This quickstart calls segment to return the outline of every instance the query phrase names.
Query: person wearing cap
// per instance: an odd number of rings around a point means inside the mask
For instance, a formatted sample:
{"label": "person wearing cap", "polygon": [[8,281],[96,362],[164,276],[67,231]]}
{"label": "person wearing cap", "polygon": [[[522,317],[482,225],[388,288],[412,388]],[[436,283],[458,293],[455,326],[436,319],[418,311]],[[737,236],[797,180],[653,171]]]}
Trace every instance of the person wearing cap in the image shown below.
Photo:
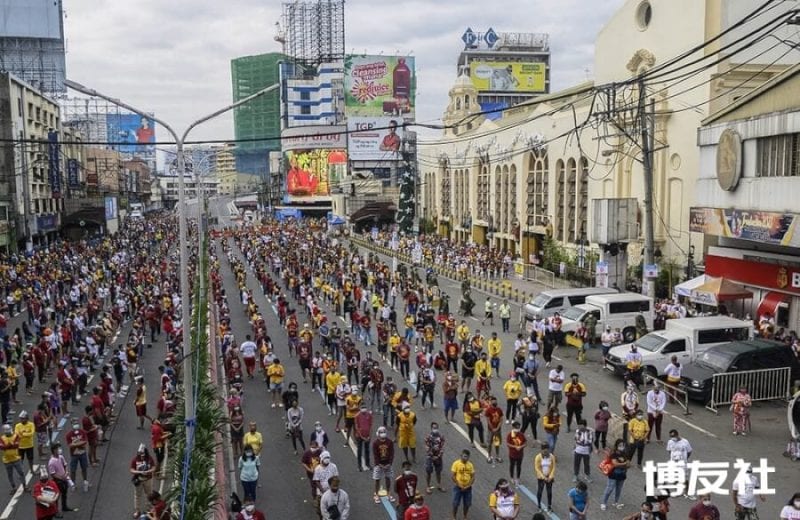
{"label": "person wearing cap", "polygon": [[424,502],[423,494],[417,493],[414,497],[413,503],[407,508],[403,517],[397,520],[431,520],[431,513],[429,507]]}
{"label": "person wearing cap", "polygon": [[66,434],[65,439],[70,451],[70,474],[75,476],[78,465],[80,465],[81,473],[83,480],[83,491],[88,492],[89,485],[87,471],[88,473],[88,457],[87,453],[88,447],[88,436],[85,430],[82,429],[79,421],[76,417],[71,420],[71,429]]}
{"label": "person wearing cap", "polygon": [[134,505],[135,515],[141,515],[147,499],[152,491],[152,479],[156,468],[156,464],[145,445],[141,443],[138,447],[136,455],[133,457],[129,466],[129,471],[132,476],[132,482],[134,486]]}
{"label": "person wearing cap", "polygon": [[38,481],[33,485],[32,494],[35,504],[36,520],[52,520],[56,518],[58,514],[58,503],[60,496],[60,489],[55,481],[51,478],[46,468],[39,469]]}
{"label": "person wearing cap", "polygon": [[10,485],[10,494],[12,495],[16,492],[17,488],[14,478],[15,471],[19,475],[21,483],[25,485],[25,475],[22,468],[22,460],[19,450],[19,438],[13,431],[12,426],[6,423],[3,427],[3,433],[0,437],[0,449],[3,453],[2,458],[3,463],[6,469]]}
{"label": "person wearing cap", "polygon": [[34,447],[36,432],[35,425],[29,420],[27,411],[23,410],[18,415],[19,421],[14,427],[14,432],[19,440],[19,449],[22,460],[28,459],[29,470],[33,473]]}
{"label": "person wearing cap", "polygon": [[331,460],[331,454],[327,451],[320,452],[320,461],[314,470],[312,481],[316,489],[315,504],[315,508],[317,513],[320,518],[322,517],[320,501],[322,496],[330,487],[330,481],[332,477],[339,477],[338,467]]}

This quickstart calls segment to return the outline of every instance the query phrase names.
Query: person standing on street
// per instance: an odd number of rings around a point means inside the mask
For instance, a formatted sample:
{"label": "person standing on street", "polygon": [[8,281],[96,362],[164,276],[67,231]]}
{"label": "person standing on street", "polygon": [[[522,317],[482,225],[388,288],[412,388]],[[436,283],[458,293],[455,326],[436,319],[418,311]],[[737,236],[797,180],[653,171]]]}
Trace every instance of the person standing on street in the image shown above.
{"label": "person standing on street", "polygon": [[685,489],[684,498],[694,500],[694,497],[688,495],[688,461],[692,454],[693,448],[687,439],[682,438],[676,429],[669,430],[670,439],[667,443],[666,450],[669,454],[669,459],[672,463],[683,471],[687,475],[687,479]]}
{"label": "person standing on street", "polygon": [[518,487],[521,474],[521,469],[524,456],[524,450],[527,445],[527,440],[524,434],[520,430],[520,422],[514,421],[511,426],[511,430],[506,437],[506,444],[508,448],[509,470],[509,476],[514,485]]}
{"label": "person standing on street", "polygon": [[454,484],[453,490],[452,511],[452,518],[456,519],[458,514],[459,506],[463,504],[463,518],[466,520],[471,506],[472,498],[472,488],[475,478],[475,469],[473,463],[469,460],[471,455],[470,450],[464,449],[461,453],[460,458],[455,461],[451,466],[451,478]]}
{"label": "person standing on street", "polygon": [[586,394],[586,387],[583,383],[579,382],[579,374],[573,372],[570,376],[570,381],[564,388],[564,393],[566,398],[567,428],[566,432],[570,432],[573,416],[578,424],[582,418],[583,405],[582,401]]}
{"label": "person standing on street", "polygon": [[592,450],[592,446],[594,439],[594,431],[587,427],[586,419],[580,419],[574,437],[575,443],[573,465],[573,482],[578,482],[581,462],[583,462],[585,481],[590,483],[592,480],[590,476],[590,457]]}
{"label": "person standing on street", "polygon": [[366,468],[370,468],[370,442],[373,419],[373,413],[367,409],[367,404],[362,401],[360,405],[359,411],[356,415],[354,421],[355,438],[357,447],[357,461],[359,473]]}
{"label": "person standing on street", "polygon": [[[534,457],[534,470],[537,481],[537,500],[540,510],[547,511],[552,511],[552,488],[556,471],[556,457],[551,451],[550,447],[547,443],[543,443],[540,448],[540,452]],[[546,488],[548,504],[545,508],[542,502],[542,495]]]}
{"label": "person standing on street", "polygon": [[555,447],[557,442],[561,424],[561,416],[556,406],[553,406],[548,409],[542,420],[546,440],[551,450],[555,451]]}
{"label": "person standing on street", "polygon": [[344,490],[340,488],[340,480],[338,476],[329,477],[328,484],[328,488],[322,495],[320,499],[320,510],[322,520],[349,520],[350,508],[349,496]]}
{"label": "person standing on street", "polygon": [[570,489],[567,494],[569,501],[569,520],[585,520],[587,516],[588,502],[588,491],[587,482],[579,481],[574,488]]}
{"label": "person standing on street", "polygon": [[77,509],[72,509],[67,506],[68,490],[75,485],[69,475],[67,463],[62,454],[61,444],[55,442],[51,448],[51,456],[47,465],[47,469],[51,477],[58,486],[61,500],[62,512],[68,512],[77,511]]}
{"label": "person standing on street", "polygon": [[487,349],[490,360],[490,365],[494,374],[498,377],[500,376],[500,368],[502,349],[502,341],[498,336],[497,332],[492,332],[490,338],[487,342]]}
{"label": "person standing on street", "polygon": [[418,493],[414,498],[414,503],[407,509],[403,518],[397,520],[431,520],[431,513],[429,507],[424,504],[424,496]]}
{"label": "person standing on street", "polygon": [[426,473],[426,491],[429,495],[434,489],[431,483],[431,475],[435,472],[438,491],[444,491],[441,481],[441,476],[443,464],[442,458],[445,440],[440,431],[438,423],[432,422],[430,433],[425,437],[426,457],[425,465]]}
{"label": "person standing on street", "polygon": [[147,416],[146,406],[147,408],[147,391],[143,376],[140,375],[135,377],[136,389],[136,395],[134,403],[136,412],[139,422],[137,429],[144,429],[144,421]]}
{"label": "person standing on street", "polygon": [[140,444],[137,450],[137,453],[131,461],[129,471],[133,475],[132,480],[134,487],[134,506],[135,514],[141,514],[149,496],[152,491],[152,481],[156,467],[155,461],[144,444]]}
{"label": "person standing on street", "polygon": [[516,419],[519,400],[522,394],[522,385],[519,380],[516,373],[512,372],[503,386],[503,390],[506,398],[506,411],[505,415],[506,419],[506,424],[509,424]]}
{"label": "person standing on street", "polygon": [[88,475],[88,434],[82,428],[77,418],[73,418],[71,424],[71,429],[66,435],[65,439],[69,447],[70,455],[70,474],[76,477],[76,471],[79,464],[83,481],[83,491],[87,493],[89,488]]}
{"label": "person standing on street", "polygon": [[22,468],[22,460],[19,449],[19,438],[13,431],[10,425],[3,425],[3,434],[0,438],[0,449],[3,453],[2,458],[7,474],[10,486],[10,496],[15,494],[18,486],[15,482],[14,477],[15,472],[19,475],[20,481],[25,486],[25,475]]}
{"label": "person standing on street", "polygon": [[261,451],[263,446],[263,438],[261,433],[257,431],[257,426],[255,422],[249,422],[249,431],[244,435],[243,442],[244,446],[250,446],[256,456],[260,456]]}
{"label": "person standing on street", "polygon": [[750,409],[752,406],[752,399],[746,387],[742,387],[732,396],[730,409],[733,416],[733,435],[737,435],[746,436],[750,426]]}
{"label": "person standing on street", "polygon": [[[752,467],[748,467],[744,475],[744,477],[735,481],[732,488],[732,497],[734,505],[735,520],[758,520],[759,516],[756,507],[757,503],[756,496],[756,490],[760,489],[760,480],[753,474]],[[766,499],[764,494],[759,494],[758,497],[763,503]]]}
{"label": "person standing on street", "polygon": [[23,463],[27,458],[29,470],[33,473],[34,447],[36,432],[35,425],[29,420],[27,411],[23,410],[18,415],[19,421],[14,428],[14,432],[19,441],[19,450]]}
{"label": "person standing on street", "polygon": [[661,434],[661,430],[663,419],[663,415],[666,405],[666,393],[662,392],[659,384],[655,383],[653,387],[647,394],[646,399],[648,419],[648,426],[647,443],[649,443],[654,430],[658,444],[662,444]]}
{"label": "person standing on street", "polygon": [[710,494],[705,494],[700,496],[698,501],[691,509],[688,515],[688,520],[721,520],[720,510],[712,502]]}
{"label": "person standing on street", "polygon": [[[380,504],[380,496],[379,496],[381,480],[385,480],[385,490],[390,493],[391,486],[391,482],[394,477],[392,465],[394,458],[394,442],[388,438],[388,431],[386,427],[382,426],[377,429],[377,438],[372,444],[373,467],[374,493],[373,499],[376,504]],[[390,494],[388,499],[393,502],[394,498]]]}
{"label": "person standing on street", "polygon": [[562,365],[557,365],[557,367],[550,370],[548,378],[548,397],[546,407],[549,409],[554,403],[557,407],[562,399],[562,395],[564,388],[565,375]]}
{"label": "person standing on street", "polygon": [[338,477],[339,473],[338,468],[335,464],[331,462],[330,452],[324,451],[320,455],[320,462],[315,468],[313,477],[313,482],[317,492],[315,502],[315,508],[319,518],[323,518],[323,511],[321,501],[322,496],[330,489],[330,485],[333,477]]}
{"label": "person standing on street", "polygon": [[519,496],[515,493],[507,479],[502,478],[497,481],[494,491],[489,496],[489,508],[496,520],[514,520],[518,517],[520,510]]}
{"label": "person standing on street", "polygon": [[625,442],[619,438],[614,444],[614,450],[608,455],[612,465],[611,471],[608,475],[607,485],[603,494],[601,502],[601,511],[606,511],[608,501],[613,491],[614,495],[614,499],[612,506],[618,509],[624,509],[624,504],[620,503],[620,500],[624,483],[627,477],[627,472],[630,462],[626,452]]}
{"label": "person standing on street", "polygon": [[[415,427],[417,420],[416,414],[412,412],[409,405],[405,403],[402,413],[398,414],[396,423],[395,436],[398,441],[398,445],[402,450],[406,460],[416,464],[416,438]],[[411,452],[411,458],[409,458],[409,448]]]}
{"label": "person standing on street", "polygon": [[637,466],[641,469],[645,444],[650,431],[648,423],[644,417],[644,413],[640,410],[628,423],[628,451],[631,462],[635,453],[637,457]]}
{"label": "person standing on street", "polygon": [[500,306],[498,310],[500,319],[501,319],[502,331],[504,333],[509,333],[510,329],[510,324],[511,308],[509,304],[507,299],[504,299]]}
{"label": "person standing on street", "polygon": [[58,503],[60,496],[60,488],[54,480],[50,478],[49,474],[47,469],[42,467],[39,471],[39,479],[33,486],[32,494],[35,504],[36,520],[52,520],[56,518],[58,514]]}
{"label": "person standing on street", "polygon": [[397,518],[404,518],[405,512],[411,505],[417,493],[418,477],[412,470],[410,461],[404,461],[402,465],[402,474],[395,479],[394,491],[397,493]]}

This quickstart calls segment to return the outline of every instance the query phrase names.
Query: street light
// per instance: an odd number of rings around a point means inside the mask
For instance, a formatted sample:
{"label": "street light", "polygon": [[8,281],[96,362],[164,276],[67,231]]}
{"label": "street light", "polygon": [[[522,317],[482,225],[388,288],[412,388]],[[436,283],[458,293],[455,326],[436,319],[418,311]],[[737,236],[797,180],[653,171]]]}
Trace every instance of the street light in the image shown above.
{"label": "street light", "polygon": [[[184,152],[184,144],[190,132],[197,126],[231,110],[247,103],[278,88],[281,84],[274,84],[238,101],[199,119],[189,125],[180,137],[167,123],[118,99],[105,95],[76,82],[69,80],[65,80],[65,85],[74,90],[89,96],[101,98],[139,115],[151,119],[165,128],[175,141],[178,164],[178,205],[180,266],[181,318],[183,333],[182,343],[183,353],[183,364],[185,399],[185,416],[188,439],[195,424],[193,395],[190,390],[192,386],[191,359],[191,340],[189,331],[190,317],[188,310],[190,300],[189,291],[188,268],[187,225],[185,190],[184,178],[186,171]],[[200,280],[200,290],[203,290],[205,281],[201,275]],[[199,225],[199,235],[203,232]],[[202,224],[203,218],[197,219]],[[198,251],[200,258],[203,251]]]}

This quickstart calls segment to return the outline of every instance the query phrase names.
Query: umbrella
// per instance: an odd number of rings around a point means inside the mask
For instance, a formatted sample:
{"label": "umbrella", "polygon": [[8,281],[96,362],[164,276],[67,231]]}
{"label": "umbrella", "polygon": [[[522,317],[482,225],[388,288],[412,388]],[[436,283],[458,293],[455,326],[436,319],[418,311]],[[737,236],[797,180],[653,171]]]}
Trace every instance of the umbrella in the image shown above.
{"label": "umbrella", "polygon": [[691,301],[705,305],[717,306],[722,302],[741,299],[752,298],[753,294],[742,286],[724,278],[713,278],[706,282],[694,288],[691,292]]}
{"label": "umbrella", "polygon": [[703,274],[699,276],[683,282],[675,286],[674,289],[675,293],[679,296],[690,297],[693,289],[698,287],[713,279],[713,277]]}

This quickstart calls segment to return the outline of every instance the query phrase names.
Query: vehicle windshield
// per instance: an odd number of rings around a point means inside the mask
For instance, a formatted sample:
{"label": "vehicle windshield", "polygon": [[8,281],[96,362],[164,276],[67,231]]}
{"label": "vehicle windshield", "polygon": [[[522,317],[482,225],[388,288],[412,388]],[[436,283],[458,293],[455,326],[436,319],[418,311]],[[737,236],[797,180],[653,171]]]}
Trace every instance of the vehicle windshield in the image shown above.
{"label": "vehicle windshield", "polygon": [[530,304],[535,307],[544,308],[545,304],[549,301],[550,297],[544,294],[539,294],[532,300]]}
{"label": "vehicle windshield", "polygon": [[723,351],[713,350],[714,349],[705,351],[698,359],[699,363],[713,369],[718,372],[726,372],[731,363],[732,359],[732,355]]}
{"label": "vehicle windshield", "polygon": [[656,351],[667,342],[667,339],[657,334],[647,334],[636,340],[635,345],[639,348],[652,352]]}
{"label": "vehicle windshield", "polygon": [[578,307],[569,307],[562,315],[563,317],[574,321],[579,321],[584,315],[587,311]]}

